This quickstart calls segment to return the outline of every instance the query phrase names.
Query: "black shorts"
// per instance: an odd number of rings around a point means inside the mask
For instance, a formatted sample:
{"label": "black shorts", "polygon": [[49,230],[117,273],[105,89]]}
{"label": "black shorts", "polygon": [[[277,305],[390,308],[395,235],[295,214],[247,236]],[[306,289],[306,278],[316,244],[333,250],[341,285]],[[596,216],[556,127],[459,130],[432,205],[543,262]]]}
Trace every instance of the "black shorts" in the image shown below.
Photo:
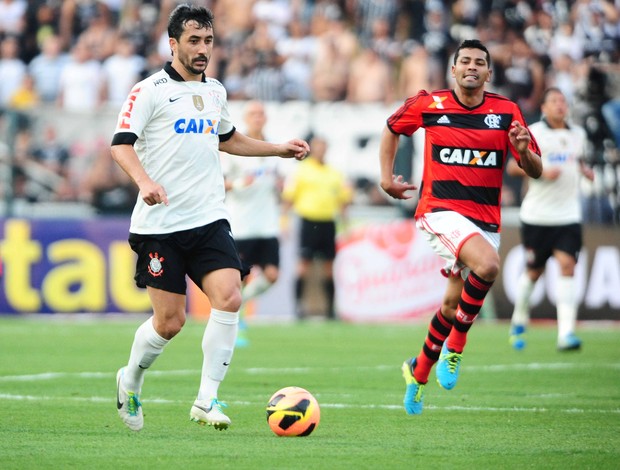
{"label": "black shorts", "polygon": [[302,259],[311,260],[317,258],[328,260],[334,260],[336,252],[336,226],[334,221],[312,221],[302,218],[300,232],[300,250],[299,254]]}
{"label": "black shorts", "polygon": [[534,269],[544,268],[546,262],[553,254],[555,250],[563,251],[574,257],[575,261],[578,261],[578,256],[582,246],[582,229],[581,224],[571,224],[559,226],[547,226],[533,225],[521,223],[521,232],[522,242],[527,253],[526,257],[527,267]]}
{"label": "black shorts", "polygon": [[259,238],[237,239],[236,243],[241,260],[246,264],[251,265],[256,265],[262,268],[268,265],[279,267],[279,241],[277,237],[271,237],[269,238]]}
{"label": "black shorts", "polygon": [[250,271],[240,260],[228,221],[224,220],[219,220],[205,226],[168,234],[153,234],[145,235],[129,233],[129,243],[132,249],[138,255],[135,278],[137,286],[142,288],[149,286],[166,291],[186,295],[186,275],[200,287],[204,276],[210,272],[225,268],[231,268],[238,269],[242,278]]}

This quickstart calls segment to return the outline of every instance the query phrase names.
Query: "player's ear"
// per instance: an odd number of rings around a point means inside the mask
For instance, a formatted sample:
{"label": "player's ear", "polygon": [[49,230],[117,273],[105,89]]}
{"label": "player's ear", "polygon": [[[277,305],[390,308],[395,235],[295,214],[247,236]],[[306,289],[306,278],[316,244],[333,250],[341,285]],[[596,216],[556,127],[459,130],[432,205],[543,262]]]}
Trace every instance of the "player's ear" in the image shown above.
{"label": "player's ear", "polygon": [[492,71],[493,70],[489,69],[487,77],[485,81],[488,83],[492,82],[491,81],[492,75]]}
{"label": "player's ear", "polygon": [[169,44],[172,56],[175,56],[175,52],[178,46],[178,43],[176,39],[174,38],[169,38]]}

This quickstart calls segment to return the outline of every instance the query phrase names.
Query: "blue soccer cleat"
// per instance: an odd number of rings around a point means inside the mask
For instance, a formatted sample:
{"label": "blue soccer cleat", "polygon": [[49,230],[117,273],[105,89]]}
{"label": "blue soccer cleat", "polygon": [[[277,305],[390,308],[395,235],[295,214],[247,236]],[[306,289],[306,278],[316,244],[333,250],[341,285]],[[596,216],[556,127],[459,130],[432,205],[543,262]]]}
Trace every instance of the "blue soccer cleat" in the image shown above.
{"label": "blue soccer cleat", "polygon": [[447,390],[451,390],[455,386],[458,379],[459,372],[462,359],[462,354],[451,351],[448,349],[446,343],[444,343],[441,352],[439,360],[437,364],[436,371],[437,381],[441,387]]}
{"label": "blue soccer cleat", "polygon": [[516,350],[523,350],[526,345],[525,335],[526,329],[524,325],[512,325],[510,331],[509,341],[512,346]]}
{"label": "blue soccer cleat", "polygon": [[580,339],[571,333],[558,341],[557,347],[558,351],[576,351],[581,349],[582,344]]}
{"label": "blue soccer cleat", "polygon": [[424,389],[425,385],[418,382],[413,375],[412,371],[415,365],[415,359],[409,359],[403,363],[402,368],[403,377],[406,383],[406,390],[404,398],[404,406],[407,414],[414,415],[422,414]]}

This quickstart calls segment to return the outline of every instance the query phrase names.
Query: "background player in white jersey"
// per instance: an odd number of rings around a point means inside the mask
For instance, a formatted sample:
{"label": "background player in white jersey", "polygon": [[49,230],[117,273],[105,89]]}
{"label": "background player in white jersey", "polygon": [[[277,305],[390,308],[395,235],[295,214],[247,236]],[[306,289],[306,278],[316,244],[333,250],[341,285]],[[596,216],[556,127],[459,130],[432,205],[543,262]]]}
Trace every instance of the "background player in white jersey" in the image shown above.
{"label": "background player in white jersey", "polygon": [[202,341],[203,363],[199,392],[190,412],[190,418],[198,423],[212,425],[217,429],[226,429],[232,421],[222,412],[222,403],[218,401],[218,390],[231,362],[237,332],[243,268],[231,232],[224,200],[225,192],[219,151],[245,156],[276,156],[303,159],[310,148],[304,140],[296,139],[280,144],[273,144],[251,138],[236,131],[228,112],[226,91],[217,80],[206,78],[204,73],[213,52],[213,15],[209,9],[182,4],[171,13],[168,25],[169,42],[173,58],[164,68],[136,85],[121,109],[111,148],[113,158],[138,186],[139,194],[131,219],[129,243],[138,256],[135,277],[137,285],[147,289],[153,308],[153,315],[137,329],[127,365],[117,372],[117,406],[120,417],[130,429],[138,431],[144,426],[140,396],[145,372],[162,352],[164,347],[182,328],[186,319],[186,276],[198,285],[209,298],[212,308]]}
{"label": "background player in white jersey", "polygon": [[[530,130],[540,145],[544,170],[540,179],[527,178],[528,188],[520,209],[522,243],[526,251],[526,269],[519,279],[515,304],[511,322],[510,341],[515,349],[525,348],[525,331],[529,321],[530,309],[530,298],[535,284],[544,271],[547,260],[553,256],[559,265],[560,275],[556,287],[556,300],[558,331],[557,346],[559,350],[578,350],[582,343],[575,335],[578,303],[574,278],[575,267],[582,244],[582,220],[579,184],[581,174],[592,180],[594,176],[592,170],[582,162],[586,152],[586,133],[583,128],[568,122],[569,107],[563,93],[558,88],[549,88],[544,93],[541,108],[543,118],[530,126]],[[514,164],[509,163],[508,170],[512,175],[525,176],[524,172]]]}
{"label": "background player in white jersey", "polygon": [[[231,226],[242,262],[251,265],[251,275],[246,278],[242,291],[242,300],[240,329],[237,340],[237,346],[248,345],[248,340],[243,333],[245,326],[243,319],[246,303],[263,293],[277,281],[279,272],[280,196],[283,184],[278,168],[279,160],[271,158],[257,157],[259,158],[228,158],[222,162],[224,168],[226,191],[226,203],[230,213]],[[266,140],[264,133],[267,117],[263,103],[253,100],[246,104],[244,111],[245,135],[258,140]]]}

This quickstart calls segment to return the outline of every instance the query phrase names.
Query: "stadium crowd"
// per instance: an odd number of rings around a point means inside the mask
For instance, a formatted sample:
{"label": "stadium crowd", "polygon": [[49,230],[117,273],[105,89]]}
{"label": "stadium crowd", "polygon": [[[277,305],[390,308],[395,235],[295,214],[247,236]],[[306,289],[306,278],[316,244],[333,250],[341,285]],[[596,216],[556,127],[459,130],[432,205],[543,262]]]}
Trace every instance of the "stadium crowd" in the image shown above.
{"label": "stadium crowd", "polygon": [[[453,50],[463,38],[479,38],[491,49],[494,73],[489,89],[501,93],[519,103],[528,122],[538,120],[541,95],[547,86],[559,87],[570,102],[573,120],[586,128],[591,146],[589,162],[599,173],[598,186],[589,189],[597,209],[588,211],[599,222],[618,223],[620,174],[620,0],[607,0],[252,0],[195,0],[212,9],[217,20],[216,47],[207,73],[221,81],[228,90],[230,100],[338,102],[392,104],[419,91],[451,87],[449,72]],[[169,13],[181,0],[0,0],[0,107],[3,112],[7,151],[13,166],[13,195],[31,200],[95,200],[103,192],[113,192],[117,187],[126,188],[119,207],[130,208],[131,185],[112,169],[103,169],[111,174],[106,188],[99,188],[101,178],[86,178],[79,188],[63,183],[72,150],[58,147],[52,128],[36,135],[30,131],[38,105],[52,106],[65,113],[120,107],[132,85],[162,67],[164,62],[171,59],[166,28]],[[504,201],[507,206],[520,204],[520,188],[509,183]],[[33,173],[53,182],[52,191],[33,191]],[[105,167],[107,142],[102,142],[95,151],[102,154],[93,160]]]}

